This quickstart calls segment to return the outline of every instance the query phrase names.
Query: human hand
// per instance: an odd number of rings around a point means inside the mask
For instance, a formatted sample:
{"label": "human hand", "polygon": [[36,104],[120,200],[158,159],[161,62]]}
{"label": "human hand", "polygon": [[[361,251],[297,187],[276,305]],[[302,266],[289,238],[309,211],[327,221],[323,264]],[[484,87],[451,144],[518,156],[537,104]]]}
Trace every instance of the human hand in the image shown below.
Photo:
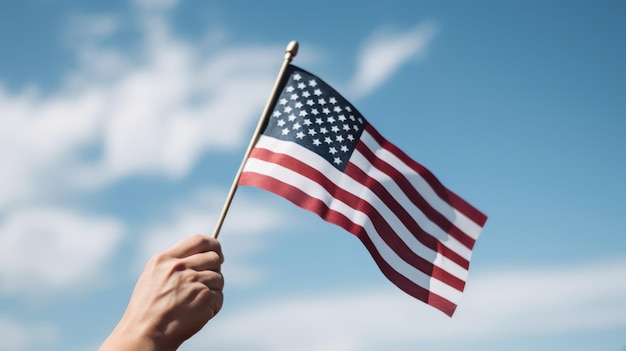
{"label": "human hand", "polygon": [[181,241],[165,251],[152,257],[148,262],[136,285],[125,313],[117,326],[101,347],[100,351],[121,351],[125,350],[142,351],[166,351],[175,350],[186,340],[196,333],[213,317],[220,311],[223,301],[222,292],[224,281],[220,271],[223,260],[220,244],[216,239],[199,235],[194,235]]}

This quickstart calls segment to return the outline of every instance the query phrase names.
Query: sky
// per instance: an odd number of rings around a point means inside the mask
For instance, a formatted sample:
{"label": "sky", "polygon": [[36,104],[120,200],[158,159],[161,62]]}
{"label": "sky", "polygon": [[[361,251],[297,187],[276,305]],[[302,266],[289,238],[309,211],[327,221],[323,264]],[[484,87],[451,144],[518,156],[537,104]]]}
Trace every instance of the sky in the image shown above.
{"label": "sky", "polygon": [[180,350],[300,350],[304,351],[441,350],[515,351],[520,350],[626,350],[626,95],[626,5],[620,1],[411,1],[359,2],[319,0],[315,2],[265,1],[132,0],[126,1],[29,0],[0,2],[0,351],[96,350],[122,315],[135,282],[148,258],[190,234],[211,234],[254,127],[270,94],[288,42],[297,39],[301,48],[293,63],[321,77],[348,98],[378,131],[435,174],[447,186],[490,217],[474,249],[465,292],[453,318],[403,293],[385,278],[356,237],[275,195],[254,188],[240,187],[219,238],[224,251],[225,300],[222,312]]}

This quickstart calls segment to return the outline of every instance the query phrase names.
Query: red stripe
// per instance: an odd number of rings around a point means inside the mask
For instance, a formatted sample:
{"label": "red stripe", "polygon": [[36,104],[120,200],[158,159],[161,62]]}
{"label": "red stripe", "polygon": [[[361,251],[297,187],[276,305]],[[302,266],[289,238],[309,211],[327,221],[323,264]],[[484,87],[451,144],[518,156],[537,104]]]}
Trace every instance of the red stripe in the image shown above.
{"label": "red stripe", "polygon": [[[318,170],[288,155],[275,153],[266,149],[255,148],[249,158],[255,158],[280,165],[304,176],[319,184],[335,198],[347,204],[354,209],[366,214],[374,227],[388,246],[406,262],[427,275],[434,277],[448,285],[462,292],[466,282],[456,277],[413,252],[397,235],[377,210],[377,209],[367,202],[338,186],[331,181],[322,173]],[[315,212],[323,218],[325,218],[323,213]]]}
{"label": "red stripe", "polygon": [[366,248],[384,275],[396,286],[408,294],[440,310],[451,317],[457,305],[423,287],[416,284],[396,271],[384,260],[366,234],[364,228],[353,222],[343,214],[331,209],[322,201],[310,196],[298,188],[292,186],[265,175],[251,172],[244,172],[240,179],[239,184],[257,187],[276,194],[285,198],[301,208],[308,210],[317,214],[326,221],[338,225],[359,238]]}
{"label": "red stripe", "polygon": [[483,227],[488,217],[478,210],[440,183],[438,179],[427,169],[412,159],[401,150],[382,136],[378,132],[371,124],[367,124],[365,128],[368,133],[385,149],[392,153],[417,173],[421,175],[424,179],[440,197],[480,226]]}
{"label": "red stripe", "polygon": [[[400,188],[407,196],[410,201],[425,214],[425,216],[429,219],[445,232],[449,234],[469,249],[472,249],[476,240],[469,236],[459,229],[444,216],[429,204],[402,173],[385,161],[377,157],[363,142],[357,144],[356,148],[368,161],[375,168],[389,176]],[[467,269],[469,265],[462,265]]]}
{"label": "red stripe", "polygon": [[457,253],[446,246],[440,241],[430,234],[424,231],[402,205],[398,203],[382,184],[369,176],[362,170],[350,162],[343,172],[348,175],[374,192],[383,202],[396,216],[416,239],[431,250],[439,253],[467,270],[469,267],[469,262]]}

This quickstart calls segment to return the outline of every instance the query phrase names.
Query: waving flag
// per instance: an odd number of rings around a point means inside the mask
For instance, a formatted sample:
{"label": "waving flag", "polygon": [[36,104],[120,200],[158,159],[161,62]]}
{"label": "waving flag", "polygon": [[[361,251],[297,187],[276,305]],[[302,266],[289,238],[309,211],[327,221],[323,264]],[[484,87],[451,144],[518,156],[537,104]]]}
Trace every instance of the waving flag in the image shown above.
{"label": "waving flag", "polygon": [[316,213],[325,220],[340,226],[360,239],[386,277],[403,291],[451,316],[460,300],[465,286],[473,246],[486,221],[487,217],[441,184],[434,175],[380,135],[352,105],[321,79],[291,64],[283,81],[280,95],[273,105],[272,113],[245,165],[238,184],[258,187],[282,196],[300,207]]}

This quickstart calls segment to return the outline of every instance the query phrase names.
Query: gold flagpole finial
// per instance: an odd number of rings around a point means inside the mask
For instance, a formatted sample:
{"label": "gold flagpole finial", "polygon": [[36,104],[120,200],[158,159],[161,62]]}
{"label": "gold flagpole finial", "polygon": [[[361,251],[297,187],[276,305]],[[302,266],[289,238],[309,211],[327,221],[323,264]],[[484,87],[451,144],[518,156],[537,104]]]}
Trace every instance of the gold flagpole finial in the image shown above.
{"label": "gold flagpole finial", "polygon": [[297,41],[293,40],[288,45],[286,49],[285,58],[285,60],[291,61],[297,54],[298,53],[299,45]]}

